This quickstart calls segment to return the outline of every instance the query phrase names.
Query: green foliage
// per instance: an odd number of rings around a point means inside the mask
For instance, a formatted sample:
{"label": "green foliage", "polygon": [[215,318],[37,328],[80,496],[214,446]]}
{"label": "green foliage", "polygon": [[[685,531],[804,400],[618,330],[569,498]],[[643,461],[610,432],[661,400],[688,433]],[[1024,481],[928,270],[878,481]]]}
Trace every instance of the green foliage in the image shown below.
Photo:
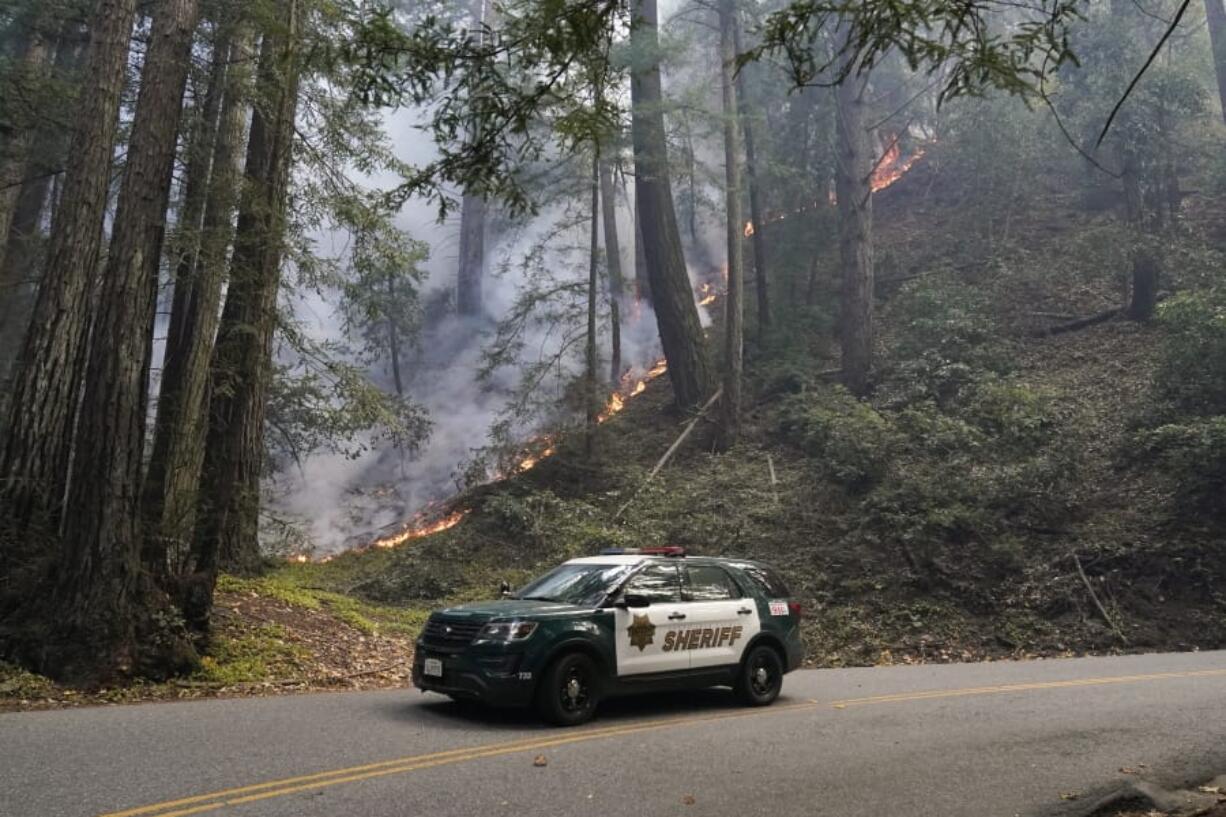
{"label": "green foliage", "polygon": [[1160,305],[1159,320],[1166,333],[1154,387],[1159,404],[1148,416],[1142,417],[1135,438],[1135,455],[1140,461],[1152,463],[1174,481],[1178,508],[1220,523],[1226,521],[1226,407],[1226,291],[1219,289],[1181,294]]}
{"label": "green foliage", "polygon": [[227,685],[268,681],[293,675],[308,654],[305,648],[288,643],[285,629],[275,624],[265,624],[238,636],[220,636],[211,645],[210,654],[201,659],[201,669],[194,676],[197,680]]}
{"label": "green foliage", "polygon": [[1226,289],[1219,289],[1181,294],[1161,304],[1158,311],[1159,322],[1166,331],[1161,364],[1155,379],[1159,397],[1170,405],[1172,410],[1180,415],[1203,416],[1226,414]]}
{"label": "green foliage", "polygon": [[804,450],[814,461],[817,469],[850,490],[864,492],[879,484],[902,440],[890,421],[868,404],[857,399],[840,385],[828,390],[796,396],[786,401],[778,429],[784,437]]}
{"label": "green foliage", "polygon": [[931,399],[943,406],[956,402],[968,388],[987,376],[1006,374],[1010,368],[1009,348],[1001,338],[982,294],[948,276],[937,276],[918,281],[902,290],[889,306],[888,318],[896,329],[883,366],[887,391],[896,393],[903,402]]}
{"label": "green foliage", "polygon": [[0,699],[6,698],[22,700],[36,699],[48,697],[54,693],[55,689],[54,683],[48,678],[28,671],[18,666],[0,661]]}

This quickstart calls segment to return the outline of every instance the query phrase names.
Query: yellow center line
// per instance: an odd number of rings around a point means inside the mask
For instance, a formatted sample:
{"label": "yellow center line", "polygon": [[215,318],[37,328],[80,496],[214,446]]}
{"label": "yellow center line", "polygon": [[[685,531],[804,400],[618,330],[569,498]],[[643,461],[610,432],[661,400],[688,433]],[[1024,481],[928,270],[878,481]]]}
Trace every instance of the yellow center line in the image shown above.
{"label": "yellow center line", "polygon": [[400,758],[243,786],[101,815],[99,817],[137,817],[142,814],[163,817],[182,817],[310,790],[462,762],[664,729],[673,726],[697,724],[828,706],[838,709],[857,706],[1051,689],[1084,687],[1189,678],[1226,677],[1226,669],[1207,670],[1120,676],[896,693],[870,697],[839,699],[824,704],[813,698],[764,710],[751,710],[659,719],[650,721],[456,749]]}

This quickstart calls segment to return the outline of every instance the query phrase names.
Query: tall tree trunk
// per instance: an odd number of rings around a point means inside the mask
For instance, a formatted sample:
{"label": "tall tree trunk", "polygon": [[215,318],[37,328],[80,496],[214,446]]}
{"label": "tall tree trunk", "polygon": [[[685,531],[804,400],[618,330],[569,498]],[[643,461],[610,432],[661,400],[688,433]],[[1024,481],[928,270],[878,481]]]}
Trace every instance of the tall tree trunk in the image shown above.
{"label": "tall tree trunk", "polygon": [[873,299],[872,204],[871,178],[873,158],[864,115],[864,97],[867,87],[867,78],[854,68],[836,90],[836,124],[838,144],[836,178],[842,282],[840,333],[843,379],[848,389],[859,396],[867,393],[872,363],[873,331]]}
{"label": "tall tree trunk", "polygon": [[739,131],[737,90],[733,75],[737,50],[735,46],[736,11],[735,0],[719,0],[721,86],[724,137],[727,261],[728,267],[723,358],[723,392],[720,403],[721,413],[719,444],[726,449],[735,444],[739,435],[743,361],[743,226]]}
{"label": "tall tree trunk", "polygon": [[67,666],[100,648],[115,647],[114,660],[126,663],[136,646],[134,630],[145,601],[140,595],[140,494],[159,264],[192,39],[198,13],[198,0],[163,0],[155,8],[137,104],[89,354],[71,478],[55,602],[68,642],[76,641],[83,653],[66,655]]}
{"label": "tall tree trunk", "polygon": [[647,266],[642,229],[641,214],[636,193],[633,205],[634,239],[634,261],[636,300],[645,301],[650,304],[651,300],[650,280],[647,271]]}
{"label": "tall tree trunk", "polygon": [[[54,117],[40,123],[26,177],[19,190],[15,211],[7,235],[0,233],[5,245],[0,251],[0,435],[8,412],[8,400],[12,392],[10,377],[30,320],[45,255],[44,218],[54,175],[65,165],[69,132]],[[59,40],[55,62],[56,75],[62,82],[75,81],[78,77],[84,41],[79,24],[65,24]]]}
{"label": "tall tree trunk", "polygon": [[587,325],[585,355],[586,447],[589,457],[592,452],[593,442],[600,406],[598,387],[597,311],[599,255],[600,191],[600,155],[598,146],[594,145],[590,181],[590,230],[589,273],[587,305]]}
{"label": "tall tree trunk", "polygon": [[[395,388],[398,396],[404,397],[404,390],[400,359],[400,340],[396,321],[394,317],[388,316],[387,320],[390,355]],[[396,303],[395,272],[390,270],[387,275],[387,283],[388,303],[393,305]]]}
{"label": "tall tree trunk", "polygon": [[[485,268],[485,242],[487,207],[486,199],[481,194],[465,192],[462,200],[461,213],[459,264],[457,280],[457,312],[464,316],[481,316],[483,312],[483,283]],[[472,12],[479,42],[483,42],[487,9],[485,0],[475,0]],[[480,128],[480,123],[474,123],[473,132]]]}
{"label": "tall tree trunk", "polygon": [[[768,263],[764,232],[761,228],[765,225],[765,214],[762,206],[754,137],[754,125],[749,95],[745,91],[745,71],[736,74],[736,94],[740,109],[740,117],[744,138],[751,219],[755,228],[752,237],[759,337],[765,335],[771,324],[771,312],[769,292]],[[742,51],[740,15],[738,11],[734,17],[733,44],[735,53],[739,55]]]}
{"label": "tall tree trunk", "polygon": [[1226,120],[1226,7],[1221,0],[1205,0],[1205,4],[1211,45],[1223,119]]}
{"label": "tall tree trunk", "polygon": [[[0,112],[0,124],[7,132],[7,138],[0,142],[0,237],[8,236],[14,219],[24,182],[30,173],[30,157],[39,129],[36,124],[37,112],[30,110],[13,110],[17,107],[26,108],[36,103],[31,101],[21,106],[5,105],[10,109]],[[47,78],[55,47],[54,38],[44,29],[48,23],[45,11],[26,23],[30,29],[17,60],[17,64],[5,81],[12,86],[12,92],[5,94],[4,101],[11,103],[21,99],[36,100],[40,97],[36,88]],[[7,243],[0,239],[0,264],[2,266]],[[0,285],[8,283],[0,280]]]}
{"label": "tall tree trunk", "polygon": [[1130,300],[1126,313],[1131,320],[1145,321],[1152,317],[1157,301],[1157,291],[1160,261],[1148,243],[1148,232],[1137,157],[1134,150],[1127,146],[1121,149],[1122,180],[1126,209],[1126,217],[1133,234],[1133,245],[1131,249],[1132,279]]}
{"label": "tall tree trunk", "polygon": [[137,0],[99,0],[90,25],[90,42],[60,201],[51,231],[47,263],[31,323],[19,357],[9,414],[0,451],[0,501],[7,523],[20,534],[35,523],[51,528],[58,525],[65,487],[91,311],[90,294],[100,254],[111,163]]}
{"label": "tall tree trunk", "polygon": [[600,163],[600,192],[602,207],[605,253],[607,261],[611,316],[611,383],[616,387],[622,374],[621,324],[621,306],[625,296],[625,288],[617,223],[615,192],[611,165],[606,160]]}
{"label": "tall tree trunk", "polygon": [[298,0],[285,3],[287,18],[276,32],[266,34],[260,57],[258,84],[265,101],[254,106],[244,184],[227,296],[212,360],[208,433],[202,474],[195,553],[196,568],[204,580],[195,585],[198,591],[184,603],[190,625],[206,628],[218,568],[253,570],[259,562],[258,529],[266,399],[272,373],[272,347],[276,324],[276,304],[280,278],[299,80],[298,31]]}
{"label": "tall tree trunk", "polygon": [[676,402],[683,408],[691,408],[701,404],[708,397],[712,378],[710,358],[682,251],[668,170],[666,136],[663,117],[656,0],[636,0],[631,35],[641,62],[631,73],[633,138],[636,167],[636,199],[640,210],[643,245],[654,310]]}
{"label": "tall tree trunk", "polygon": [[462,198],[459,261],[459,271],[457,281],[457,311],[463,316],[480,316],[483,311],[483,284],[485,257],[485,238],[487,203],[481,196],[466,194]]}
{"label": "tall tree trunk", "polygon": [[194,535],[197,497],[207,429],[206,409],[210,359],[220,315],[221,294],[226,278],[226,258],[234,233],[233,216],[236,207],[247,118],[252,33],[244,25],[216,44],[227,67],[216,94],[220,104],[203,212],[194,252],[184,246],[179,260],[191,261],[190,271],[181,266],[176,279],[156,417],[152,452],[146,474],[142,502],[145,530],[142,561],[156,575],[169,569],[182,570]]}

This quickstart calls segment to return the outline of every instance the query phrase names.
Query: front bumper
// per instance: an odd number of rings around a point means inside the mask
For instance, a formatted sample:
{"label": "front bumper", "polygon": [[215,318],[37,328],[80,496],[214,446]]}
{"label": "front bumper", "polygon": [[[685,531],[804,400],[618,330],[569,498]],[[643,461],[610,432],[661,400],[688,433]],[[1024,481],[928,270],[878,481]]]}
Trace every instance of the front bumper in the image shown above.
{"label": "front bumper", "polygon": [[[446,652],[425,645],[418,641],[412,669],[412,682],[420,689],[483,702],[496,706],[526,706],[532,702],[535,674],[524,670],[523,653],[497,649],[479,651],[473,648],[460,652]],[[438,659],[442,662],[443,676],[426,675],[424,669],[426,658]]]}

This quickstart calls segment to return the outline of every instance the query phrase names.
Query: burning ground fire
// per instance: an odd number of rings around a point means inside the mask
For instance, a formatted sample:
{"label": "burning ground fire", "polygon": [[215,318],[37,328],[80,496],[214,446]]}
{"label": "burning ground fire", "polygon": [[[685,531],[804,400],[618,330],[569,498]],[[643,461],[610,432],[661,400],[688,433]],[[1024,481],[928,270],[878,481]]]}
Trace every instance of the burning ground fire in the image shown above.
{"label": "burning ground fire", "polygon": [[[902,160],[899,138],[895,136],[887,149],[872,171],[869,188],[875,193],[890,187],[910,171],[925,155],[925,150],[920,148],[907,158]],[[765,225],[784,220],[790,216],[810,211],[817,208],[820,204],[816,203],[796,209],[789,213],[776,214],[765,219]],[[755,223],[751,220],[746,222],[744,232],[746,238],[752,237],[756,233]],[[837,198],[832,189],[828,198],[831,205],[837,204]]]}
{"label": "burning ground fire", "polygon": [[[400,532],[375,540],[370,546],[384,549],[393,548],[455,527],[470,511],[460,510],[438,519],[429,520],[433,513],[432,507],[418,513]],[[643,393],[649,383],[667,372],[667,362],[661,358],[642,377],[635,377],[633,372],[626,372],[617,391],[613,392],[601,413],[597,417],[597,423],[603,423],[624,410],[629,400]],[[510,474],[523,473],[533,469],[541,462],[556,453],[556,438],[550,435],[544,435],[528,443],[533,452],[524,454],[509,470]],[[292,558],[293,562],[306,562],[310,559],[303,554]],[[495,477],[496,481],[507,477],[509,473],[504,472]],[[322,561],[328,561],[332,557],[325,557]]]}
{"label": "burning ground fire", "polygon": [[[377,539],[368,545],[355,550],[365,550],[371,548],[389,549],[445,531],[458,525],[470,511],[458,510],[440,518],[434,518],[437,506],[432,504],[413,516],[399,532]],[[630,400],[642,394],[649,383],[667,372],[667,361],[662,358],[638,378],[633,371],[627,371],[622,377],[618,387],[611,395],[595,421],[602,424],[623,411]],[[525,473],[556,453],[556,437],[552,435],[541,435],[530,441],[525,448],[531,450],[524,454],[506,471],[497,474],[492,481],[498,481],[514,474]],[[696,294],[700,306],[709,306],[718,299],[719,293],[711,282],[701,284]],[[291,562],[306,563],[312,560],[305,553],[289,557]],[[333,556],[329,554],[318,561],[325,563],[332,560]],[[726,267],[723,272],[726,281]]]}

